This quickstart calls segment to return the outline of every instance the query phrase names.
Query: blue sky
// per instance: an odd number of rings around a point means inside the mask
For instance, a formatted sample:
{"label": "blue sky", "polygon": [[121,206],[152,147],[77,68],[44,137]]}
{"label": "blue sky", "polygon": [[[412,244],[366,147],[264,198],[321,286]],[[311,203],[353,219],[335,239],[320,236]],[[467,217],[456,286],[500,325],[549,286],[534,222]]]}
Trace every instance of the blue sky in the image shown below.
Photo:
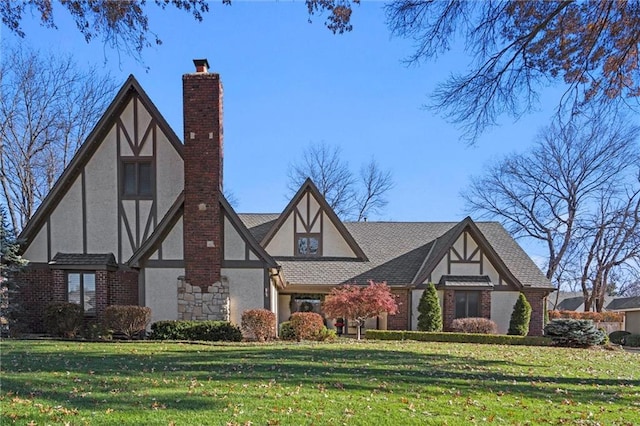
{"label": "blue sky", "polygon": [[[34,47],[73,54],[78,64],[107,69],[120,83],[133,73],[180,138],[182,134],[182,98],[181,75],[194,71],[193,58],[207,58],[213,72],[220,73],[224,85],[225,167],[225,186],[236,196],[238,212],[280,212],[288,202],[287,170],[290,163],[300,157],[305,147],[314,142],[338,144],[354,172],[373,156],[383,168],[392,171],[395,186],[388,195],[389,203],[384,212],[372,220],[419,221],[458,221],[467,216],[459,193],[473,175],[480,174],[488,162],[510,152],[521,151],[529,147],[539,129],[548,122],[556,99],[552,97],[536,111],[515,122],[511,117],[501,117],[500,126],[489,130],[471,148],[461,140],[461,131],[433,112],[423,109],[430,91],[449,74],[467,67],[468,59],[462,52],[453,52],[429,63],[408,67],[402,62],[412,51],[411,41],[391,37],[386,26],[381,2],[365,2],[354,10],[352,33],[334,35],[323,26],[324,18],[316,16],[310,24],[304,2],[234,2],[230,7],[214,2],[203,23],[197,23],[188,13],[150,8],[150,26],[165,43],[143,51],[144,64],[110,50],[97,40],[88,45],[64,12],[56,13],[57,30],[41,28],[36,20],[24,19],[25,42]],[[14,42],[17,38],[2,27],[3,42]],[[545,254],[526,245],[530,255]]]}

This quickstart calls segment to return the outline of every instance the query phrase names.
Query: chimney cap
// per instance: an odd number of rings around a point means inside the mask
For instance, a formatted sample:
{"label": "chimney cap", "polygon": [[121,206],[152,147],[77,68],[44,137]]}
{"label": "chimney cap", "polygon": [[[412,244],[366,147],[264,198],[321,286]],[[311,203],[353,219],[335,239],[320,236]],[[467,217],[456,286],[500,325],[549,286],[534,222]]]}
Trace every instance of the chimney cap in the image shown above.
{"label": "chimney cap", "polygon": [[196,68],[196,72],[200,73],[204,73],[208,72],[209,64],[206,58],[204,59],[194,59],[193,62]]}

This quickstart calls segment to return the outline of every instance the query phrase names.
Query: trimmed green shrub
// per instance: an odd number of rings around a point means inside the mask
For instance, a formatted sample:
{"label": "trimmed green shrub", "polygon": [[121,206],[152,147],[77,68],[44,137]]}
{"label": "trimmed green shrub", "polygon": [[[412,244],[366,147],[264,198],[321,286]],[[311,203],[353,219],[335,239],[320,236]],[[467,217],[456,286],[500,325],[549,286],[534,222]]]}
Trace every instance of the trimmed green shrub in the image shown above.
{"label": "trimmed green shrub", "polygon": [[421,296],[418,307],[418,311],[419,313],[417,327],[419,331],[441,331],[443,325],[441,309],[436,289],[434,283],[429,283],[426,289]]}
{"label": "trimmed green shrub", "polygon": [[592,320],[555,319],[544,327],[544,334],[552,339],[557,346],[574,347],[585,347],[604,344],[606,334],[596,328]]}
{"label": "trimmed green shrub", "polygon": [[337,340],[338,338],[336,331],[332,329],[329,329],[325,326],[323,326],[321,330],[318,331],[314,337],[314,339],[320,341],[331,342]]}
{"label": "trimmed green shrub", "polygon": [[242,340],[242,332],[238,327],[226,321],[159,321],[152,324],[149,338],[155,340],[189,340],[212,341],[230,341],[237,342]]}
{"label": "trimmed green shrub", "polygon": [[321,315],[313,312],[297,312],[292,314],[289,320],[295,336],[296,340],[316,340],[318,334],[325,326]]}
{"label": "trimmed green shrub", "polygon": [[444,342],[467,343],[490,344],[515,345],[544,346],[549,346],[553,343],[551,339],[539,336],[519,336],[507,335],[485,334],[473,334],[446,332],[395,331],[376,330],[366,330],[366,338],[374,340],[412,340],[430,342]]}
{"label": "trimmed green shrub", "polygon": [[451,328],[453,332],[466,333],[497,334],[497,324],[489,319],[483,318],[460,318],[453,320]]}
{"label": "trimmed green shrub", "polygon": [[60,337],[72,338],[76,336],[82,327],[84,315],[84,309],[79,305],[74,303],[64,302],[52,302],[45,309],[44,320],[46,329],[49,334]]}
{"label": "trimmed green shrub", "polygon": [[280,331],[279,335],[282,340],[294,340],[296,339],[295,334],[295,332],[292,327],[290,322],[286,321],[280,324]]}
{"label": "trimmed green shrub", "polygon": [[640,334],[630,334],[624,337],[624,344],[625,346],[634,347],[640,347]]}
{"label": "trimmed green shrub", "polygon": [[513,310],[507,335],[516,335],[525,336],[528,334],[532,308],[530,304],[523,293],[520,293]]}
{"label": "trimmed green shrub", "polygon": [[115,333],[120,333],[130,340],[142,334],[148,325],[151,319],[151,308],[132,305],[112,305],[105,309],[103,322],[104,326],[107,330],[111,330]]}
{"label": "trimmed green shrub", "polygon": [[622,330],[617,330],[609,334],[609,339],[611,343],[620,345],[624,344],[625,337],[632,334],[630,332]]}
{"label": "trimmed green shrub", "polygon": [[243,331],[256,340],[262,342],[275,337],[276,323],[276,317],[274,313],[266,309],[252,309],[243,312],[241,318],[241,327]]}

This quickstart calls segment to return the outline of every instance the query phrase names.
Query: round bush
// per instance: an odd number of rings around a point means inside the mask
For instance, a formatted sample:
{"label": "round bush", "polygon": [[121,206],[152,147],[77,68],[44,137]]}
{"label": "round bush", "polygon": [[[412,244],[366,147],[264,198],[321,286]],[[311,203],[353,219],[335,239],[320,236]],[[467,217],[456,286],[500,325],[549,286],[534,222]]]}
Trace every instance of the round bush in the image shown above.
{"label": "round bush", "polygon": [[242,330],[248,334],[250,338],[252,337],[261,342],[275,337],[276,323],[276,317],[274,313],[266,309],[253,309],[244,311],[241,318],[241,324]]}
{"label": "round bush", "polygon": [[120,333],[129,339],[142,335],[151,319],[151,308],[132,305],[113,305],[106,308],[104,314],[104,325],[106,329],[111,330],[115,333]]}
{"label": "round bush", "polygon": [[292,314],[289,321],[294,332],[296,340],[317,340],[319,334],[323,328],[325,328],[322,316],[313,312],[297,312]]}
{"label": "round bush", "polygon": [[622,330],[617,330],[609,334],[609,339],[611,343],[620,345],[624,344],[625,337],[631,334],[630,332]]}

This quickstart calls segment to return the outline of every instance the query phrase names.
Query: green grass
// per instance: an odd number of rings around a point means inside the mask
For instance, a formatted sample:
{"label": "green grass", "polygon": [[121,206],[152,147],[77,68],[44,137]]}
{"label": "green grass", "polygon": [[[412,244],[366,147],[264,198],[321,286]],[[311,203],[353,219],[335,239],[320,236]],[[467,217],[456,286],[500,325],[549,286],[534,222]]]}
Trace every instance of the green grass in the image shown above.
{"label": "green grass", "polygon": [[0,343],[1,359],[0,424],[51,424],[238,425],[401,425],[494,423],[499,424],[637,424],[640,420],[640,355],[619,351],[588,349],[419,342],[366,342],[344,341],[332,344],[293,343],[194,345],[174,343],[97,343],[7,340]]}

